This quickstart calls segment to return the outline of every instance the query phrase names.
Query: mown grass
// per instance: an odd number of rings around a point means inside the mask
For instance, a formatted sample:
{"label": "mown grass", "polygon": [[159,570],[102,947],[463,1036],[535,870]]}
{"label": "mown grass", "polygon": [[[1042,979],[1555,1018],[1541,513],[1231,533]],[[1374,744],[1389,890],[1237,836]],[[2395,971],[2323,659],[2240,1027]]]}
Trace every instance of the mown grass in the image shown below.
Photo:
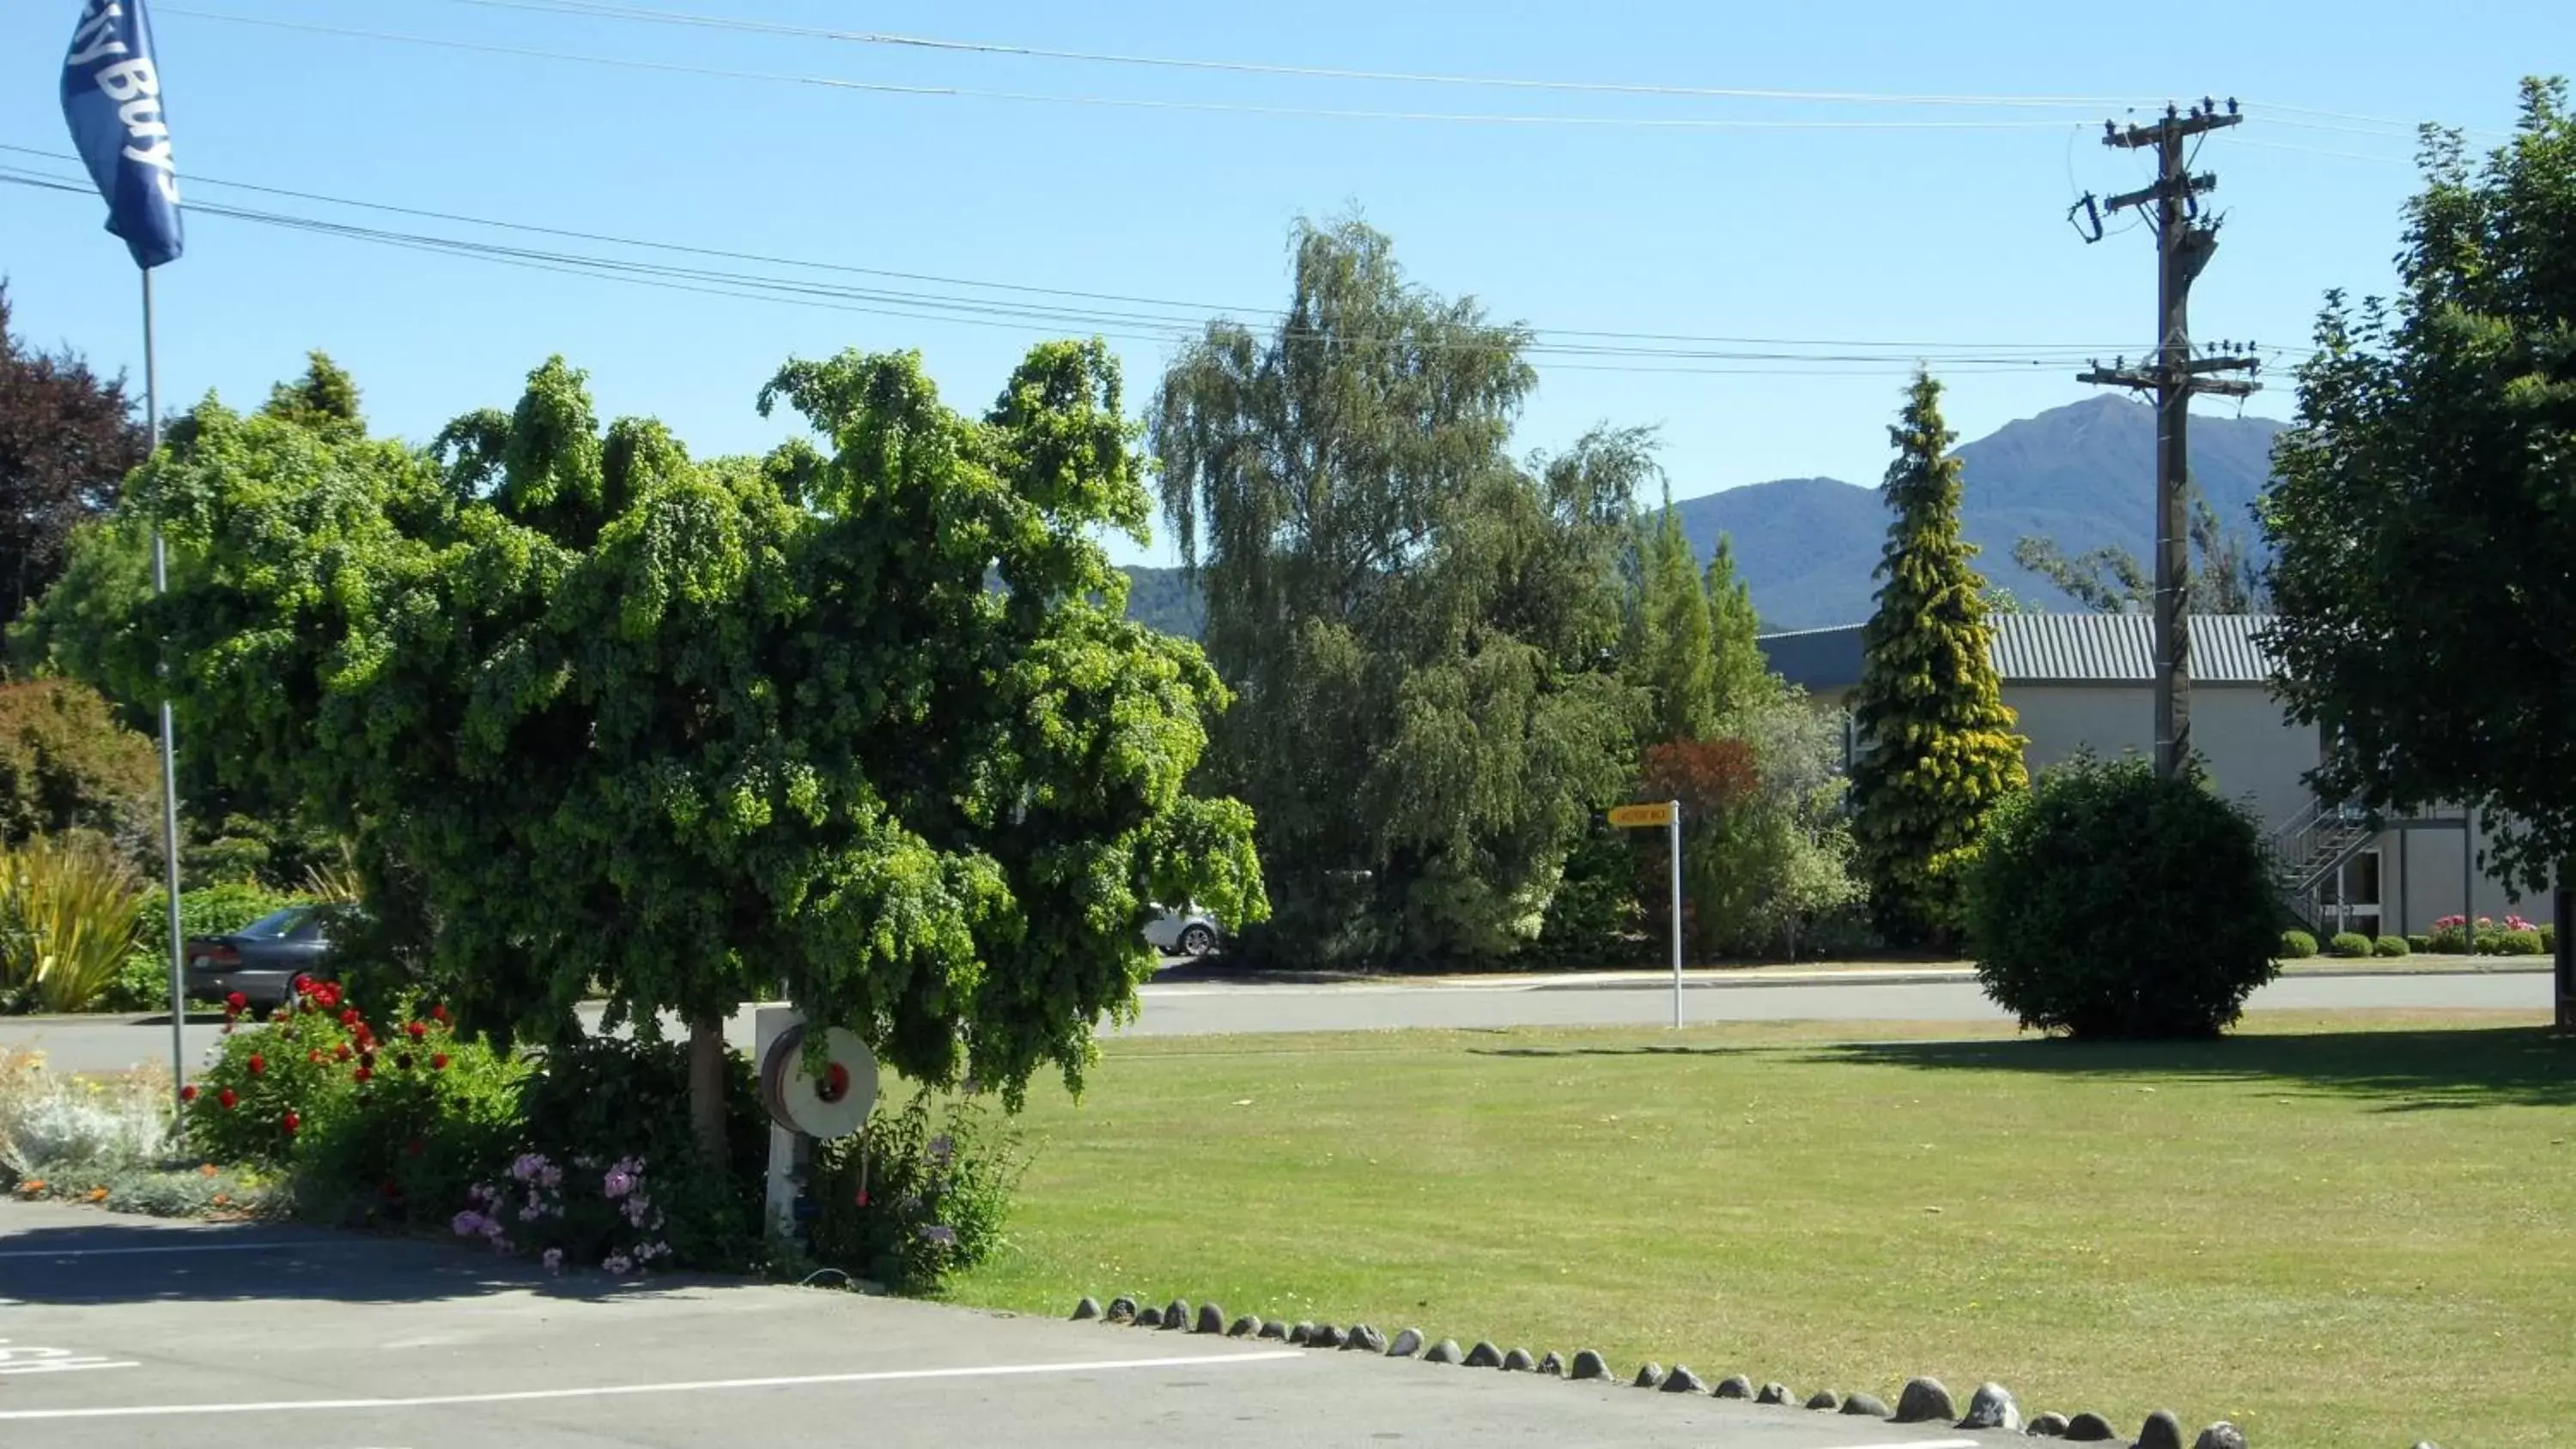
{"label": "mown grass", "polygon": [[1676,1032],[1524,1031],[1115,1041],[1080,1104],[1038,1100],[1026,1121],[1036,1153],[1005,1252],[954,1287],[961,1301],[1060,1315],[1083,1293],[1214,1299],[1235,1313],[1402,1327],[1541,1350],[1598,1347],[1624,1372],[1643,1359],[1888,1396],[1910,1374],[2008,1383],[2028,1411],[2099,1409],[2126,1431],[2159,1406],[2197,1425],[2232,1418],[2259,1445],[2564,1444],[2576,1439],[2567,1372],[2576,1352],[2576,1050],[2519,1013],[2260,1015],[2229,1040],[2183,1045],[2094,1047],[1963,1028],[1856,1023],[1747,1024]]}

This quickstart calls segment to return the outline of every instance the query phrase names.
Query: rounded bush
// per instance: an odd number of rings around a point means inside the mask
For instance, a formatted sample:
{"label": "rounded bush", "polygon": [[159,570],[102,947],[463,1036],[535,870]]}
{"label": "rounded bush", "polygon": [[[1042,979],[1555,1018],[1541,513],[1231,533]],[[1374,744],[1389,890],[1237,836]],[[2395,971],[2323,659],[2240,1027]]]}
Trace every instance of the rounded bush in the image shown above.
{"label": "rounded bush", "polygon": [[2349,959],[2366,957],[2372,954],[2373,944],[2371,937],[2355,932],[2342,932],[2333,936],[2328,946],[2329,953],[2336,957]]}
{"label": "rounded bush", "polygon": [[2278,973],[2280,907],[2260,828],[2243,809],[2188,779],[2160,780],[2142,759],[2104,761],[2081,757],[2044,774],[2033,791],[2004,803],[1965,869],[1968,925],[1979,977],[1990,996],[2025,1024],[2091,1038],[2208,1037],[2237,1021],[2247,995]]}
{"label": "rounded bush", "polygon": [[2409,934],[2404,939],[2411,952],[2423,953],[2433,950],[2433,938],[2426,934]]}
{"label": "rounded bush", "polygon": [[2392,935],[2383,935],[2373,943],[2373,954],[2380,957],[2399,958],[2409,955],[2411,947],[2407,939]]}
{"label": "rounded bush", "polygon": [[2554,954],[2555,946],[2555,935],[2554,924],[2542,924],[2536,928],[2545,954]]}
{"label": "rounded bush", "polygon": [[2318,950],[2318,944],[2314,936],[2304,931],[2293,929],[2282,932],[2276,954],[2278,959],[2303,959],[2315,956]]}
{"label": "rounded bush", "polygon": [[2510,956],[2537,956],[2544,952],[2543,937],[2537,929],[2526,930],[2511,930],[2499,933],[2496,937],[2495,954]]}

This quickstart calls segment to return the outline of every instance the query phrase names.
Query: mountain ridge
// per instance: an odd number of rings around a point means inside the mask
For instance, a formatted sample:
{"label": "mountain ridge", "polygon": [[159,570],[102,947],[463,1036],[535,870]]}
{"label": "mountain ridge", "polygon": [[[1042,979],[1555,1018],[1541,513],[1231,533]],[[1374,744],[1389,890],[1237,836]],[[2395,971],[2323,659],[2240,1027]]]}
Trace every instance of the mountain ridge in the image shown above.
{"label": "mountain ridge", "polygon": [[[1976,563],[1988,581],[2028,606],[2056,610],[2082,606],[2012,560],[2012,545],[2023,535],[2050,538],[2072,557],[2103,546],[2121,547],[2144,562],[2152,552],[2156,420],[2151,406],[2107,393],[2011,422],[1954,450],[1963,472],[1962,532],[1980,550]],[[1890,519],[1878,488],[1822,477],[1770,480],[1674,501],[1684,532],[1703,561],[1724,532],[1766,630],[1787,630],[1859,623],[1871,613],[1875,568]],[[2246,537],[2259,560],[2263,554],[2251,510],[2269,476],[2271,444],[2288,425],[2274,419],[2195,413],[2189,435],[2193,475],[2226,527]],[[1194,638],[1203,622],[1204,606],[1176,569],[1132,567],[1131,617]]]}

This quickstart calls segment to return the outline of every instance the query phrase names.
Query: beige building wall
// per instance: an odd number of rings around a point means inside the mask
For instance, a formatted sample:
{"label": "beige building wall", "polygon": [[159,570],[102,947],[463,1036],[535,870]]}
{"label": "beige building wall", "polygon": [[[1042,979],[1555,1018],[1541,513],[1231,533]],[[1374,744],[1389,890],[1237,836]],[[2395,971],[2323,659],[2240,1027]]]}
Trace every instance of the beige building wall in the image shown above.
{"label": "beige building wall", "polygon": [[[2199,685],[2190,699],[2192,746],[2204,757],[2220,794],[2245,801],[2267,833],[2307,812],[2313,799],[2301,776],[2320,760],[2316,730],[2289,722],[2277,702],[2260,686]],[[2024,759],[2035,773],[2070,757],[2088,745],[2096,756],[2115,757],[2130,751],[2149,756],[2153,747],[2153,692],[2144,684],[2005,684],[2002,697],[2015,711],[2027,743]]]}

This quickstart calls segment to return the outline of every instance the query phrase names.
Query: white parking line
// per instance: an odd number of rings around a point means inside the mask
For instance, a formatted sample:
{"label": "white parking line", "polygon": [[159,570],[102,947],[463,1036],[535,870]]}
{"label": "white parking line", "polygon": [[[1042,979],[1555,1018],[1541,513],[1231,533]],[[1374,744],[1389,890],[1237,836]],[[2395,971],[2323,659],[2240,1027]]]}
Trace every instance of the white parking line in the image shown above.
{"label": "white parking line", "polygon": [[1215,1367],[1303,1358],[1301,1349],[1241,1353],[1025,1365],[1000,1365],[717,1380],[652,1383],[408,1397],[99,1407],[0,1411],[0,1422],[391,1409],[717,1391],[987,1377],[1008,1377],[1184,1367]]}

